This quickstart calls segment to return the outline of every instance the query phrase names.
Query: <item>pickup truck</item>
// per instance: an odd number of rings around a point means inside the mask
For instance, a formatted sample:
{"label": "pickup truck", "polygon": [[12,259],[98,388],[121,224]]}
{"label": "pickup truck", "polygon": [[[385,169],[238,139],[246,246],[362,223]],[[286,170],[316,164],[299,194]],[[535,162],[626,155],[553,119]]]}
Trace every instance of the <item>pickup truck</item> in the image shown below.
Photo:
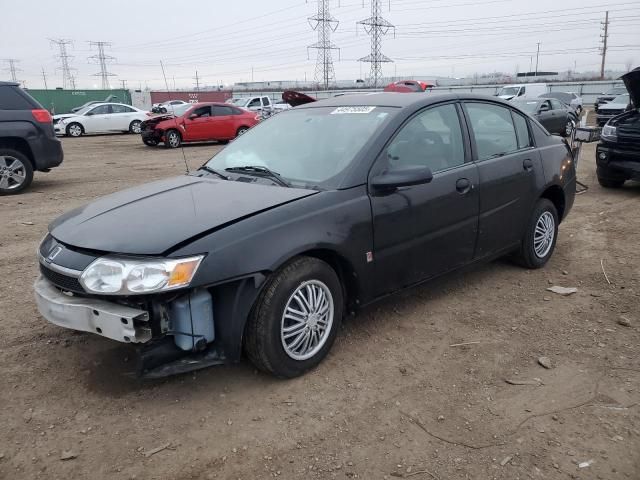
{"label": "pickup truck", "polygon": [[288,104],[278,103],[273,103],[269,97],[265,96],[252,96],[248,97],[234,97],[226,102],[230,103],[238,107],[253,111],[259,112],[266,111],[264,112],[274,113],[291,108]]}

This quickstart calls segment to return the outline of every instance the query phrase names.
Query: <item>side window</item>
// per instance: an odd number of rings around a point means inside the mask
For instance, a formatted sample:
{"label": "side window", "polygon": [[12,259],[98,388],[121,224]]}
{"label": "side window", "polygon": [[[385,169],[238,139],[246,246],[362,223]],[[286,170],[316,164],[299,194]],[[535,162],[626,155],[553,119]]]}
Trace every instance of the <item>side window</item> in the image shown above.
{"label": "side window", "polygon": [[98,115],[107,114],[111,113],[109,105],[101,105],[97,107],[96,107],[90,111],[93,115]]}
{"label": "side window", "polygon": [[26,99],[18,89],[20,87],[6,86],[0,86],[0,110],[30,110],[34,108],[41,108],[31,103],[27,98]]}
{"label": "side window", "polygon": [[131,108],[123,105],[112,105],[112,113],[131,113],[135,111]]}
{"label": "side window", "polygon": [[513,119],[517,135],[518,147],[520,149],[528,148],[533,146],[530,136],[527,121],[523,116],[512,111]]}
{"label": "side window", "polygon": [[268,97],[262,97],[263,105],[265,106],[269,106],[271,105],[270,100]]}
{"label": "side window", "polygon": [[228,116],[233,114],[233,110],[229,107],[225,106],[216,106],[211,106],[212,110],[213,116]]}
{"label": "side window", "polygon": [[562,105],[559,100],[555,99],[550,99],[552,109],[555,110],[561,109],[563,108]]}
{"label": "side window", "polygon": [[211,116],[211,110],[210,106],[205,106],[194,109],[191,115],[195,115],[200,118],[209,117]]}
{"label": "side window", "polygon": [[526,87],[524,86],[522,86],[519,93],[518,92],[518,96],[521,96],[525,94],[526,92]]}
{"label": "side window", "polygon": [[253,98],[247,106],[247,108],[256,107],[261,107],[261,102],[260,98]]}
{"label": "side window", "polygon": [[449,104],[428,109],[414,117],[400,130],[387,149],[387,156],[389,164],[388,171],[400,170],[404,168],[424,166],[430,168],[433,173],[464,164],[464,151],[463,138],[459,118],[455,105]]}
{"label": "side window", "polygon": [[478,160],[482,161],[492,157],[502,155],[514,151],[518,149],[515,129],[509,109],[501,106],[484,103],[466,103],[466,106],[474,136],[477,152]]}

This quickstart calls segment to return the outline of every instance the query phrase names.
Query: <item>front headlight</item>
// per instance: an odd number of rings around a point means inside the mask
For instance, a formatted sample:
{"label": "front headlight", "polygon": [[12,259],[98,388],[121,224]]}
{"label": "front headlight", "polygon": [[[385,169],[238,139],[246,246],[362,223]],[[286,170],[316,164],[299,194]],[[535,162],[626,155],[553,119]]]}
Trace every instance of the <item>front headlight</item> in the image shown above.
{"label": "front headlight", "polygon": [[617,134],[616,127],[606,124],[603,128],[601,134],[601,139],[611,142],[616,142],[617,140]]}
{"label": "front headlight", "polygon": [[199,256],[176,259],[140,259],[117,257],[101,257],[90,264],[83,272],[80,277],[80,282],[86,291],[93,293],[109,295],[130,295],[152,293],[176,289],[189,285],[197,270],[204,256]]}

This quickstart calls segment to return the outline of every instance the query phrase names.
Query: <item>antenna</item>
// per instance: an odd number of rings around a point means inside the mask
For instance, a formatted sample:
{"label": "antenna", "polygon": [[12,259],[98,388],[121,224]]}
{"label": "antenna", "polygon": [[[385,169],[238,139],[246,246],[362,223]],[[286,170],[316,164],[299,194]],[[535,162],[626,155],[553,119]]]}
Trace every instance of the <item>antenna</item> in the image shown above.
{"label": "antenna", "polygon": [[[169,88],[167,78],[165,72],[164,65],[161,59],[160,63],[163,75],[167,93],[169,96]],[[186,173],[189,174],[190,172],[183,146],[181,141],[180,145],[184,163],[186,169]],[[171,103],[170,106],[174,117],[174,121],[176,128],[178,127],[175,114],[175,108]]]}
{"label": "antenna", "polygon": [[340,55],[340,50],[330,39],[331,33],[336,31],[339,23],[330,13],[329,8],[330,4],[330,0],[317,0],[317,14],[307,19],[313,30],[317,30],[318,34],[318,42],[307,47],[307,49],[317,49],[317,57],[315,73],[315,78],[317,82],[323,85],[325,90],[328,90],[330,82],[335,81],[335,75],[332,56],[332,50],[338,50],[338,55]]}
{"label": "antenna", "polygon": [[107,62],[115,60],[115,57],[105,54],[105,46],[111,46],[111,42],[95,41],[90,41],[89,43],[90,47],[97,46],[98,50],[97,54],[87,58],[90,60],[95,60],[99,64],[100,68],[100,72],[93,75],[96,76],[100,76],[102,80],[102,90],[110,90],[109,79],[110,76],[115,76],[115,74],[108,72],[107,67]]}
{"label": "antenna", "polygon": [[390,58],[381,53],[382,36],[386,35],[390,29],[394,30],[395,37],[395,26],[381,16],[382,5],[380,0],[370,0],[371,6],[371,17],[360,21],[355,25],[363,25],[365,32],[371,36],[371,51],[369,55],[359,59],[360,62],[370,63],[371,65],[369,82],[371,86],[377,87],[382,77],[382,63],[394,62]]}

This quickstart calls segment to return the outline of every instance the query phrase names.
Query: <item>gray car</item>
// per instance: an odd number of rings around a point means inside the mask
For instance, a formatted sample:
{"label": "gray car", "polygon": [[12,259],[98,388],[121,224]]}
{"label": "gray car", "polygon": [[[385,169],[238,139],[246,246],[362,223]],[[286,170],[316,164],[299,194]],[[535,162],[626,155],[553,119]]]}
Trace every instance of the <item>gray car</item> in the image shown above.
{"label": "gray car", "polygon": [[578,115],[582,114],[583,108],[583,99],[579,95],[574,92],[549,92],[539,96],[539,98],[553,98],[558,100],[566,105],[570,106],[576,113]]}

